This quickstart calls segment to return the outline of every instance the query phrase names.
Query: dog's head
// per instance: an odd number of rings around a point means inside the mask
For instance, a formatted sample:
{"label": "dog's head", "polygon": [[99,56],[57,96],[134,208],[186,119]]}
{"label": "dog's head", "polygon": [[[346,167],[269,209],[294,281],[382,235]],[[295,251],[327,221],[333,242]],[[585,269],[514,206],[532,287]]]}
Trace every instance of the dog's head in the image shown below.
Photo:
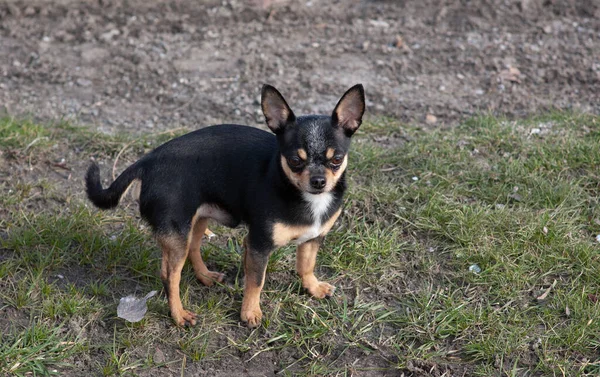
{"label": "dog's head", "polygon": [[269,85],[263,86],[261,104],[267,125],[276,135],[279,142],[281,166],[288,179],[301,191],[313,194],[319,194],[333,190],[346,168],[348,161],[348,153],[351,137],[360,126],[365,109],[365,99],[363,86],[359,84],[349,89],[341,98],[330,116],[311,115],[296,117],[281,94],[273,87]]}

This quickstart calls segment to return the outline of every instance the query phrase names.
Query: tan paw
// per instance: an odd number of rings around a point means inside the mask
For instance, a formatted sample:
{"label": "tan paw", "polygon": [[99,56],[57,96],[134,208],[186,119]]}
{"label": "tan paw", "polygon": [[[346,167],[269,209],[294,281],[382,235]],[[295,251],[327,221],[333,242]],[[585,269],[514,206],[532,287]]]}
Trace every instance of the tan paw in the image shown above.
{"label": "tan paw", "polygon": [[257,327],[260,325],[262,318],[262,312],[259,306],[257,308],[249,310],[242,310],[241,315],[241,320],[246,323],[248,327],[253,328]]}
{"label": "tan paw", "polygon": [[194,326],[196,323],[196,314],[192,312],[183,309],[177,313],[172,313],[172,316],[176,324],[181,327],[187,326],[189,325]]}
{"label": "tan paw", "polygon": [[197,279],[204,285],[209,287],[214,285],[214,282],[222,282],[225,274],[217,272],[209,271],[208,272],[208,273],[204,275],[197,276]]}
{"label": "tan paw", "polygon": [[329,297],[333,295],[336,288],[332,285],[325,282],[316,282],[318,283],[312,285],[308,287],[306,287],[309,292],[312,296],[316,298],[321,299],[325,297]]}

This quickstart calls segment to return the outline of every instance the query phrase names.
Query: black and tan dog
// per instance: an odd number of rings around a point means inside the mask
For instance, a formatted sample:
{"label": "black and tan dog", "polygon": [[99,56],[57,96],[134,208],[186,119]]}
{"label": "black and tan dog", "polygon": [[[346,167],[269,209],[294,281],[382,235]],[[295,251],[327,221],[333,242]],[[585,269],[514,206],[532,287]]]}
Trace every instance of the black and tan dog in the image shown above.
{"label": "black and tan dog", "polygon": [[259,303],[269,256],[274,248],[283,246],[292,241],[297,244],[297,271],[305,288],[316,298],[333,295],[335,287],[317,279],[313,273],[319,245],[341,213],[342,197],[346,188],[345,174],[351,137],[360,126],[365,107],[363,85],[357,85],[348,90],[339,101],[331,116],[312,115],[296,117],[282,96],[274,87],[265,85],[262,90],[261,106],[268,126],[275,135],[252,127],[236,125],[220,125],[204,128],[172,140],[160,146],[130,166],[106,189],[102,188],[97,164],[90,166],[86,178],[88,198],[98,207],[104,209],[115,207],[126,190],[134,181],[140,182],[139,201],[141,216],[150,223],[162,251],[161,277],[167,294],[171,315],[178,325],[195,324],[195,314],[182,308],[179,288],[182,269],[187,257],[191,261],[197,278],[207,286],[223,279],[223,274],[208,270],[201,257],[200,246],[209,218],[232,228],[244,222],[250,230],[244,242],[245,249],[243,257],[245,275],[241,319],[252,327],[260,325],[262,314]]}

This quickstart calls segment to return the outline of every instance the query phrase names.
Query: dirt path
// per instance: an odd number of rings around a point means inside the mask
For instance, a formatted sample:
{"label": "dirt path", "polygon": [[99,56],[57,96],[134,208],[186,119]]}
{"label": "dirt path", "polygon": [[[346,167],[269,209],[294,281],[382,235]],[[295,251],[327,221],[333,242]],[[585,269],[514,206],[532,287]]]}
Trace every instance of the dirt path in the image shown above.
{"label": "dirt path", "polygon": [[140,133],[185,125],[193,128],[217,122],[239,122],[253,124],[262,122],[257,101],[261,83],[273,83],[284,93],[298,113],[330,111],[341,92],[358,81],[366,85],[370,114],[381,114],[423,122],[429,112],[437,117],[437,123],[449,123],[480,110],[519,116],[551,107],[572,108],[600,114],[600,5],[594,1],[524,0],[459,2],[455,1],[373,1],[359,0],[337,1],[273,1],[266,9],[246,0],[192,1],[123,0],[63,1],[5,1],[0,4],[0,113],[3,106],[11,115],[30,114],[43,119],[74,118],[108,132],[123,131]]}

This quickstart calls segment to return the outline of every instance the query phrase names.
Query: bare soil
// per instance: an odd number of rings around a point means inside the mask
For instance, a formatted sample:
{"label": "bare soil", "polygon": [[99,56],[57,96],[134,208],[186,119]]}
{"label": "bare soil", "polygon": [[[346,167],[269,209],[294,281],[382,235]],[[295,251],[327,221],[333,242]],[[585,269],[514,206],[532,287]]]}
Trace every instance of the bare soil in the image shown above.
{"label": "bare soil", "polygon": [[600,113],[600,3],[593,0],[398,1],[348,0],[344,1],[226,0],[191,1],[125,0],[76,1],[8,1],[0,2],[0,106],[13,115],[29,114],[41,119],[72,118],[107,132],[123,131],[139,133],[182,126],[197,127],[224,122],[251,124],[263,123],[257,100],[262,83],[277,85],[299,114],[329,112],[344,90],[359,81],[365,84],[369,102],[368,113],[433,124],[450,124],[478,111],[519,116],[549,108],[572,108],[586,112]]}

